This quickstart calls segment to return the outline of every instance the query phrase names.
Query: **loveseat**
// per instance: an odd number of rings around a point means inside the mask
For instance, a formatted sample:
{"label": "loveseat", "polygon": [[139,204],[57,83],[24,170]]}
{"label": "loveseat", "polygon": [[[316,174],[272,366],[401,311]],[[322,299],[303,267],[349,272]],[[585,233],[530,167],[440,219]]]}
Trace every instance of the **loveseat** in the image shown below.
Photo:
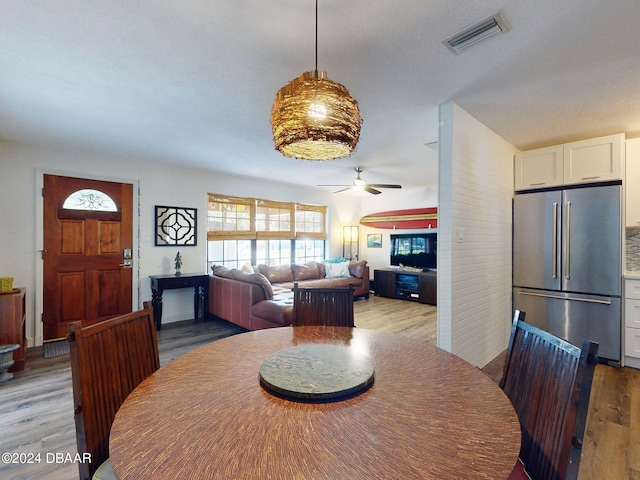
{"label": "loveseat", "polygon": [[229,269],[225,267],[214,265],[209,281],[208,304],[208,313],[250,330],[254,330],[291,325],[293,318],[293,298],[292,289],[295,283],[307,287],[346,287],[351,283],[354,287],[354,297],[369,298],[370,283],[368,262],[362,261],[323,263],[319,262],[309,262],[299,265],[260,266],[254,267],[246,266],[241,269]]}

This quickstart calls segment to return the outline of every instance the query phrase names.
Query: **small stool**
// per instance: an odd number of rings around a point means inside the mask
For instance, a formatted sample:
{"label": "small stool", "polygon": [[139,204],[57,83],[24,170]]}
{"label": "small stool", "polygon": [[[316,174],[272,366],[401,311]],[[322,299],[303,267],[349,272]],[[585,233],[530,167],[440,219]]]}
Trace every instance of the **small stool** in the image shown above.
{"label": "small stool", "polygon": [[4,344],[0,346],[0,382],[5,382],[11,380],[13,377],[13,373],[9,373],[8,371],[14,363],[13,356],[13,352],[19,348],[20,348],[20,344]]}

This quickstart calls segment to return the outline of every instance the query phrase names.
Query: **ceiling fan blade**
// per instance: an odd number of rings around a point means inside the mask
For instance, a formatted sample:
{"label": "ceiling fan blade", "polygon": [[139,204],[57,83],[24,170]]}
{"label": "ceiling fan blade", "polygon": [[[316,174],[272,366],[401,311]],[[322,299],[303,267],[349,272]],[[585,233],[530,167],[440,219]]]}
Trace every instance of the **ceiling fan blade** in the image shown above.
{"label": "ceiling fan blade", "polygon": [[380,191],[373,188],[372,189],[370,185],[366,185],[368,186],[364,186],[364,190],[368,192],[369,193],[376,195],[381,193]]}
{"label": "ceiling fan blade", "polygon": [[380,188],[398,188],[396,189],[402,188],[401,185],[395,184],[367,184],[371,187]]}
{"label": "ceiling fan blade", "polygon": [[353,187],[349,186],[346,188],[345,188],[331,192],[334,193],[339,193],[344,191],[349,190]]}

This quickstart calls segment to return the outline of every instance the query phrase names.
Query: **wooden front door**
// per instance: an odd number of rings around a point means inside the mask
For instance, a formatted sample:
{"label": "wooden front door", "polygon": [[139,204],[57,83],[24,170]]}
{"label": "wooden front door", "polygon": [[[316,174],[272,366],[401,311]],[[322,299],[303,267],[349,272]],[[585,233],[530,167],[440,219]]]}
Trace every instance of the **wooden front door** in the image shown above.
{"label": "wooden front door", "polygon": [[44,175],[44,245],[43,328],[44,340],[66,337],[68,322],[81,320],[86,325],[129,312],[132,308],[132,244],[133,240],[132,215],[133,185],[127,184],[49,175]]}

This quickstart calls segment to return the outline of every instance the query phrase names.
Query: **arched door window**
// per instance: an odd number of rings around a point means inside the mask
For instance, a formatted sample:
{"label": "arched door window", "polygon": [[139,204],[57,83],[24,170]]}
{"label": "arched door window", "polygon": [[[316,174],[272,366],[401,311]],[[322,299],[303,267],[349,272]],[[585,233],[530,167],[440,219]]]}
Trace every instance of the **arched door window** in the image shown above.
{"label": "arched door window", "polygon": [[105,193],[101,191],[93,189],[82,189],[74,192],[67,197],[63,204],[63,209],[70,210],[82,210],[104,212],[118,212],[117,206],[111,197]]}

